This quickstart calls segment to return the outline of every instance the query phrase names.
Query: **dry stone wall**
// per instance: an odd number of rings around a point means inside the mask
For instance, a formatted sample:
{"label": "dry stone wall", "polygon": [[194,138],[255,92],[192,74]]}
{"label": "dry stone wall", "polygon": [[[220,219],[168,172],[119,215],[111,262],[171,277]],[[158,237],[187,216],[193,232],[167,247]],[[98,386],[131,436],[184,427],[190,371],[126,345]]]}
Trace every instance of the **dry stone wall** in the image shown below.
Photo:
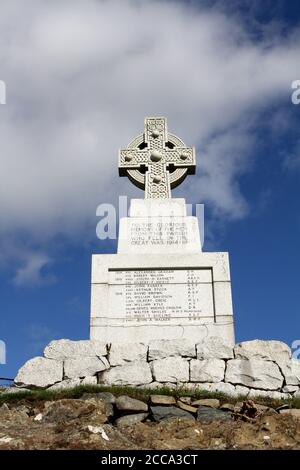
{"label": "dry stone wall", "polygon": [[43,357],[36,357],[23,364],[15,379],[15,386],[25,388],[47,388],[54,390],[88,384],[122,385],[151,388],[155,389],[163,386],[176,387],[226,393],[234,396],[243,395],[253,398],[259,395],[277,398],[288,398],[294,395],[300,396],[300,361],[293,358],[290,348],[284,342],[256,340],[243,342],[233,346],[218,337],[211,337],[198,343],[188,339],[176,340],[153,340],[149,344],[137,343],[131,344],[105,343],[94,340],[73,341],[64,339],[52,341],[45,349]]}

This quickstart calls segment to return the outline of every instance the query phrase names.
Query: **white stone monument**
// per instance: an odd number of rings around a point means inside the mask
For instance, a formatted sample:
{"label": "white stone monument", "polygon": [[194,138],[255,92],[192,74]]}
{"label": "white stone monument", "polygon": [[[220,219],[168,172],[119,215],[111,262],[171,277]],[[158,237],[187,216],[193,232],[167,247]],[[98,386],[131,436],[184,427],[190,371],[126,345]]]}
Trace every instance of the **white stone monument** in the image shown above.
{"label": "white stone monument", "polygon": [[196,342],[211,336],[218,336],[228,340],[234,346],[234,333],[230,277],[228,253],[202,252],[197,218],[186,214],[185,199],[171,199],[171,189],[181,183],[187,175],[195,172],[196,161],[194,148],[189,148],[176,136],[167,132],[166,118],[145,118],[144,133],[135,138],[125,150],[119,152],[119,171],[121,176],[127,176],[136,185],[145,190],[145,199],[135,199],[131,201],[129,217],[121,219],[117,254],[92,255],[92,280],[90,338],[108,342],[121,342],[125,343],[142,342],[146,343],[154,339],[171,339],[188,338]]}

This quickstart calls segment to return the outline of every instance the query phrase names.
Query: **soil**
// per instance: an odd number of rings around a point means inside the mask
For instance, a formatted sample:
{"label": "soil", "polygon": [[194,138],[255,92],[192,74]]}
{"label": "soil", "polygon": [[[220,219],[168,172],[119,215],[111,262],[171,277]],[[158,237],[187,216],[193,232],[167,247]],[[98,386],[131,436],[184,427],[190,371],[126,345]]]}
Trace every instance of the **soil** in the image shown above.
{"label": "soil", "polygon": [[156,422],[151,421],[151,415],[144,421],[131,426],[119,427],[114,424],[114,418],[108,415],[105,403],[100,400],[63,399],[54,401],[20,402],[6,403],[0,407],[0,449],[92,449],[103,450],[162,449],[166,450],[183,449],[300,449],[300,418],[286,414],[280,414],[273,409],[266,409],[260,412],[258,416],[253,418],[237,415],[229,421],[216,420],[209,423],[203,423],[196,420],[175,417]]}

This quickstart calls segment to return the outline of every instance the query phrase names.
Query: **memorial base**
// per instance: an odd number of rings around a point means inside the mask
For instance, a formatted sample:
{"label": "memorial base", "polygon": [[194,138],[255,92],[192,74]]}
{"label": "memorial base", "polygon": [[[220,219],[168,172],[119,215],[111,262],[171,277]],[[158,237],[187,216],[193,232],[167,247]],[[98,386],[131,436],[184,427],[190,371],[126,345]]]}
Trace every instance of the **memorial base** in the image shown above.
{"label": "memorial base", "polygon": [[200,253],[183,255],[169,254],[162,256],[158,254],[140,256],[131,254],[92,255],[92,284],[90,338],[106,342],[148,342],[154,339],[166,339],[189,338],[196,342],[211,336],[219,336],[234,344],[234,333],[228,253]]}

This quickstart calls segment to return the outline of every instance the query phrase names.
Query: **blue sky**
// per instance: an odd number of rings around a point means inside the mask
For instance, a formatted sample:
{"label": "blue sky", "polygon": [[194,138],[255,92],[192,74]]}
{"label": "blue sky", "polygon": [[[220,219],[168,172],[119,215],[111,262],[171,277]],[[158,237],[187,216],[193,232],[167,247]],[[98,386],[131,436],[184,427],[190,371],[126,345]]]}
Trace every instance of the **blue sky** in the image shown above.
{"label": "blue sky", "polygon": [[185,197],[188,203],[205,203],[205,251],[229,251],[230,255],[236,334],[237,341],[257,338],[282,340],[289,344],[300,337],[299,305],[300,165],[300,107],[291,103],[291,82],[300,78],[300,4],[292,1],[181,1],[167,2],[124,1],[106,2],[94,0],[65,2],[29,0],[24,7],[22,0],[4,0],[1,4],[0,27],[0,77],[7,85],[7,104],[0,106],[1,175],[0,196],[0,339],[7,344],[7,365],[0,365],[0,376],[13,377],[20,366],[29,358],[40,354],[47,343],[54,338],[87,339],[89,332],[90,271],[91,253],[112,253],[116,251],[116,241],[101,241],[96,238],[96,207],[103,202],[116,203],[119,196],[142,197],[143,193],[117,174],[117,151],[142,131],[144,115],[166,115],[170,131],[197,148],[197,175],[186,179],[173,193],[173,197]]}

